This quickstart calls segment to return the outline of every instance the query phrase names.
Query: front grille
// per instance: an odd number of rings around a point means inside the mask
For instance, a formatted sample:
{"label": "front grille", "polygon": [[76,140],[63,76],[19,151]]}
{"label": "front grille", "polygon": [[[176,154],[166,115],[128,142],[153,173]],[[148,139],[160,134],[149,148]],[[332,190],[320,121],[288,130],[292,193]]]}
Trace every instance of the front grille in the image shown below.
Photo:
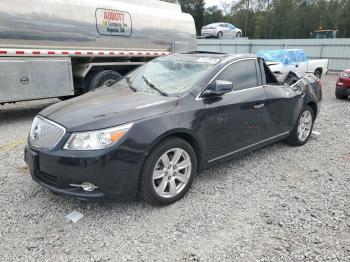
{"label": "front grille", "polygon": [[65,128],[51,121],[40,116],[38,116],[34,119],[30,133],[29,139],[31,146],[41,149],[47,150],[50,149],[54,148],[60,140],[61,140],[65,133]]}
{"label": "front grille", "polygon": [[49,185],[56,186],[58,185],[58,177],[53,175],[48,174],[43,172],[38,172],[36,175],[38,179],[44,183]]}

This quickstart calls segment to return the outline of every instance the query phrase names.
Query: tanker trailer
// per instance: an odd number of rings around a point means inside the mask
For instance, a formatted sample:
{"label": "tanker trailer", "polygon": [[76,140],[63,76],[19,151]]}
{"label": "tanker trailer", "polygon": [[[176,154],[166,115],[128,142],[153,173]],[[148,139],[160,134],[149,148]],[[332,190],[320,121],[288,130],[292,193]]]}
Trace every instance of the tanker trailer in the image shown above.
{"label": "tanker trailer", "polygon": [[17,0],[0,0],[0,104],[12,102],[55,97],[67,97],[84,93],[115,81],[124,74],[155,57],[167,55],[172,52],[187,52],[196,50],[196,35],[194,21],[190,15],[183,13],[177,1],[135,0],[35,0],[28,1]]}

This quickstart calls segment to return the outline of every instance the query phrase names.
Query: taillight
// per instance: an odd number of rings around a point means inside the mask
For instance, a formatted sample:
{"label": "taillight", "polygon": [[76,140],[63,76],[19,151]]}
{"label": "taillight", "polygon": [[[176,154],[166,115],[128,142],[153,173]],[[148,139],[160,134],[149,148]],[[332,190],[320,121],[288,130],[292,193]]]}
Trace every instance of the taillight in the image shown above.
{"label": "taillight", "polygon": [[336,83],[336,87],[338,88],[342,88],[344,86],[343,79],[342,78],[338,78],[338,79]]}

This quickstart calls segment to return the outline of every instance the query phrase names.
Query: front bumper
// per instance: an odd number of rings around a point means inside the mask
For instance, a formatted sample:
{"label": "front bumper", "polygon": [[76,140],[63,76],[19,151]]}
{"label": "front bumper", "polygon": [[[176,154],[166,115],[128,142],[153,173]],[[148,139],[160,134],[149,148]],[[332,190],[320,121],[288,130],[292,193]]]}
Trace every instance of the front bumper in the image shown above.
{"label": "front bumper", "polygon": [[[81,200],[89,201],[125,199],[133,198],[137,196],[140,170],[141,170],[142,154],[129,153],[122,150],[113,150],[81,152],[76,152],[63,150],[53,151],[40,151],[27,147],[25,149],[25,161],[29,166],[31,175],[34,180],[55,194],[67,196]],[[72,184],[79,185],[85,182],[91,183],[98,187],[98,188],[91,192],[84,191],[82,188],[71,186]]]}

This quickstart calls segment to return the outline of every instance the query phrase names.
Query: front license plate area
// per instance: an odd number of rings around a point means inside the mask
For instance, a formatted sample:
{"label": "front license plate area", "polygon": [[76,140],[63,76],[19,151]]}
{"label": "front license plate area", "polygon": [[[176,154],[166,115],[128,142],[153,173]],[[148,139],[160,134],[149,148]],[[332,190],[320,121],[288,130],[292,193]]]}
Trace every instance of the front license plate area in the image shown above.
{"label": "front license plate area", "polygon": [[25,150],[25,161],[28,165],[31,170],[36,170],[38,166],[38,154],[34,152],[27,148]]}

